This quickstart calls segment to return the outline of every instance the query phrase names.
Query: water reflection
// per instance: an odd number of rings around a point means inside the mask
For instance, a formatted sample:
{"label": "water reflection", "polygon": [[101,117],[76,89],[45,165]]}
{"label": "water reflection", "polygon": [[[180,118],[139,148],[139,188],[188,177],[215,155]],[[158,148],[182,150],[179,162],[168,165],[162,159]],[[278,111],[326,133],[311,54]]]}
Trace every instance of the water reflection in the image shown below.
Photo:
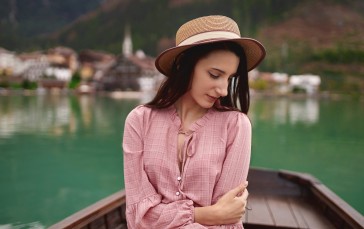
{"label": "water reflection", "polygon": [[[4,97],[0,97],[0,138],[8,138],[15,134],[22,133],[32,133],[36,132],[55,137],[67,134],[73,134],[82,129],[93,129],[97,127],[97,131],[107,131],[114,124],[110,122],[110,112],[106,108],[106,103],[110,103],[106,97],[103,101],[99,100],[95,101],[95,97],[89,96],[70,97],[58,96],[39,96],[37,97],[20,97],[14,98]],[[251,107],[250,116],[253,122],[257,118],[271,121],[276,125],[297,124],[301,123],[309,125],[316,124],[319,120],[319,103],[317,99],[310,98],[299,100],[292,100],[285,98],[271,100],[263,104],[252,100]],[[150,101],[153,95],[146,94],[133,104],[144,103]],[[119,100],[121,104],[126,100]]]}
{"label": "water reflection", "polygon": [[310,124],[314,124],[318,122],[319,120],[319,103],[317,99],[307,98],[309,99],[307,99],[303,101],[291,101],[289,107],[289,111],[290,123],[293,124],[301,123]]}
{"label": "water reflection", "polygon": [[[52,95],[54,96],[20,97],[0,97],[0,138],[9,138],[17,134],[29,134],[36,133],[48,136],[58,137],[69,134],[74,134],[81,130],[84,131],[96,129],[99,131],[107,132],[114,124],[109,116],[111,115],[107,104],[112,103],[111,99],[106,97],[95,101],[95,97],[91,96],[85,96],[71,97]],[[149,101],[151,96],[144,96],[139,99],[131,100],[131,107],[139,103]],[[119,102],[121,108],[125,104],[125,100]]]}
{"label": "water reflection", "polygon": [[71,113],[68,99],[65,97],[60,97],[56,96],[46,97],[40,96],[35,99],[27,97],[15,97],[17,98],[3,97],[0,98],[0,137],[4,138],[8,138],[17,133],[33,133],[35,132],[46,133],[50,135],[58,135],[62,134],[62,127],[67,125],[69,122]]}
{"label": "water reflection", "polygon": [[301,124],[312,125],[319,122],[319,101],[313,98],[301,99],[294,100],[286,98],[280,98],[278,99],[264,100],[266,102],[262,103],[263,100],[258,100],[253,99],[251,103],[250,113],[249,115],[253,123],[256,123],[256,119],[266,120],[272,121],[274,125],[281,125],[292,124],[290,125]]}
{"label": "water reflection", "polygon": [[135,99],[114,100],[108,97],[94,96],[56,96],[18,96],[0,97],[0,201],[2,205],[0,209],[0,229],[7,228],[37,228],[36,224],[28,222],[42,222],[38,226],[45,225],[43,228],[56,222],[114,192],[123,188],[121,139],[125,117],[141,100]]}
{"label": "water reflection", "polygon": [[0,225],[0,229],[45,229],[46,227],[39,222],[31,222],[33,223],[19,224],[10,224]]}
{"label": "water reflection", "polygon": [[[15,227],[31,222],[39,222],[46,227],[99,200],[123,187],[121,142],[124,122],[127,115],[137,104],[147,101],[151,98],[137,99],[114,99],[107,97],[80,96],[68,97],[61,96],[37,97],[13,97],[0,97],[0,229]],[[250,116],[253,124],[252,161],[253,166],[308,172],[316,176],[356,208],[364,211],[362,194],[364,190],[362,175],[356,171],[361,171],[364,158],[363,149],[363,127],[364,105],[354,101],[332,101],[308,99],[292,100],[285,98],[274,99],[254,99],[251,104]]]}

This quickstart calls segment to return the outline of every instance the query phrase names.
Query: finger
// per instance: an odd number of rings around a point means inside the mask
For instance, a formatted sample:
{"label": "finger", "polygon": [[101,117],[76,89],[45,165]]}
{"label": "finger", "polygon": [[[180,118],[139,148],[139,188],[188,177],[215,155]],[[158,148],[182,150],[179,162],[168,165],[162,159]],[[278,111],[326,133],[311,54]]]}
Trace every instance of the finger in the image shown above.
{"label": "finger", "polygon": [[248,198],[249,194],[248,190],[246,189],[244,189],[242,196],[245,200]]}
{"label": "finger", "polygon": [[246,207],[247,203],[247,198],[249,194],[247,190],[248,189],[245,189],[241,196],[234,197],[240,200],[243,205],[244,209]]}
{"label": "finger", "polygon": [[244,191],[248,189],[246,189],[247,185],[247,183],[246,181],[246,186],[244,190],[239,193],[238,193],[237,197],[241,197],[242,196]]}
{"label": "finger", "polygon": [[239,194],[243,193],[243,192],[246,188],[248,184],[248,183],[246,180],[245,182],[239,185],[235,188],[230,191],[230,194],[234,196],[234,197],[236,196],[240,196]]}

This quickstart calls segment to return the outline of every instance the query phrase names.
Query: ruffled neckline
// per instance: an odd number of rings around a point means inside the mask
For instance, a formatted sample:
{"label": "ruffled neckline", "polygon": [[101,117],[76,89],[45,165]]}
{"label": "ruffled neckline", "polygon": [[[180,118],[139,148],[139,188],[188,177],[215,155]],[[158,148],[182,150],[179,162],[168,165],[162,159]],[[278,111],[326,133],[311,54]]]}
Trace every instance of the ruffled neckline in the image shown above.
{"label": "ruffled neckline", "polygon": [[[203,116],[191,124],[188,130],[191,132],[195,132],[200,128],[206,125],[209,119],[210,121],[211,115],[215,112],[214,108],[210,108]],[[177,129],[180,129],[181,125],[181,120],[179,116],[178,115],[177,110],[174,105],[173,105],[168,108],[167,108],[170,115],[170,117]]]}

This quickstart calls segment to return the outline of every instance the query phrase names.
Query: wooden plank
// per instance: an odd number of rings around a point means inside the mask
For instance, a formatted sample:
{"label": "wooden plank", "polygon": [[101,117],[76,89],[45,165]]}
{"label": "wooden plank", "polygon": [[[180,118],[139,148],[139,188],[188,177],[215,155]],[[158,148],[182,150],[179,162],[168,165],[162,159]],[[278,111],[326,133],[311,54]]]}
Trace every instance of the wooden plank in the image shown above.
{"label": "wooden plank", "polygon": [[91,222],[89,226],[90,229],[107,229],[106,223],[104,217],[101,217]]}
{"label": "wooden plank", "polygon": [[278,172],[264,169],[250,169],[248,177],[248,181],[250,181],[248,188],[250,193],[254,193],[264,195],[288,195],[297,196],[301,195],[301,188],[296,184],[292,182],[282,178]]}
{"label": "wooden plank", "polygon": [[[323,184],[314,184],[312,188],[311,189],[314,195],[321,201],[328,206],[329,209],[332,209],[333,212],[338,215],[348,224],[352,227],[355,228],[364,228],[364,217],[352,207],[343,200]],[[338,220],[334,218],[333,218],[332,220]]]}
{"label": "wooden plank", "polygon": [[301,213],[299,206],[298,198],[294,198],[290,197],[291,198],[288,198],[290,208],[291,208],[292,213],[294,216],[296,220],[299,229],[300,228],[305,229],[309,228],[304,218]]}
{"label": "wooden plank", "polygon": [[122,219],[125,223],[126,221],[126,204],[122,204],[124,205],[121,205],[120,209],[120,213],[122,217]]}
{"label": "wooden plank", "polygon": [[120,191],[107,197],[84,209],[76,213],[57,223],[49,227],[49,229],[76,229],[84,227],[87,225],[103,216],[112,210],[124,204],[125,204],[125,191]]}
{"label": "wooden plank", "polygon": [[266,225],[275,225],[275,223],[272,217],[268,208],[268,206],[265,200],[265,197],[261,195],[250,195],[248,199],[248,206],[250,206],[251,210],[246,211],[245,218],[245,222],[249,224]]}
{"label": "wooden plank", "polygon": [[293,214],[291,210],[288,198],[286,198],[279,196],[267,196],[266,199],[271,214],[274,220],[276,226],[280,227],[299,228],[294,215]]}
{"label": "wooden plank", "polygon": [[312,203],[309,203],[308,200],[297,199],[296,201],[292,202],[291,201],[291,206],[297,211],[298,211],[309,228],[316,229],[334,229],[335,227],[324,217],[322,213],[317,210],[319,209],[314,208]]}
{"label": "wooden plank", "polygon": [[318,179],[314,177],[310,174],[298,172],[284,170],[280,170],[279,172],[279,176],[287,180],[293,181],[293,182],[298,184],[307,186],[318,183],[321,183]]}
{"label": "wooden plank", "polygon": [[108,229],[127,229],[127,225],[125,211],[126,205],[125,207],[125,204],[123,205],[111,212],[106,215],[107,219],[107,221]]}
{"label": "wooden plank", "polygon": [[[332,228],[336,225],[339,228],[364,228],[364,219],[362,215],[354,210],[346,203],[340,199],[317,180],[310,175],[285,171],[278,172],[274,171],[258,169],[251,169],[249,173],[249,188],[250,195],[248,199],[248,206],[252,209],[246,211],[244,222],[244,226],[248,229],[297,228],[313,229]],[[78,229],[105,228],[122,229],[127,228],[126,224],[125,207],[125,192],[121,191],[106,198],[80,211],[60,222],[50,227],[50,229],[62,228],[63,229]],[[287,202],[282,201],[281,199],[287,199]],[[119,217],[116,212],[119,212]]]}
{"label": "wooden plank", "polygon": [[116,228],[123,224],[122,219],[120,213],[120,208],[117,208],[110,212],[106,215],[107,228]]}

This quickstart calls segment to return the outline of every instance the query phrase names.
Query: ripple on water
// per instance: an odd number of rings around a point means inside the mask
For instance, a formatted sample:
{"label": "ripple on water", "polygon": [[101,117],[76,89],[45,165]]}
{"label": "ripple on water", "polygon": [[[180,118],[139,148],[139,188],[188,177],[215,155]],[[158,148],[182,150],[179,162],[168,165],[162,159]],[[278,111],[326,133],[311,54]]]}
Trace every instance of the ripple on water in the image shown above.
{"label": "ripple on water", "polygon": [[45,229],[46,227],[39,222],[33,222],[29,223],[20,223],[10,224],[0,225],[0,229]]}

